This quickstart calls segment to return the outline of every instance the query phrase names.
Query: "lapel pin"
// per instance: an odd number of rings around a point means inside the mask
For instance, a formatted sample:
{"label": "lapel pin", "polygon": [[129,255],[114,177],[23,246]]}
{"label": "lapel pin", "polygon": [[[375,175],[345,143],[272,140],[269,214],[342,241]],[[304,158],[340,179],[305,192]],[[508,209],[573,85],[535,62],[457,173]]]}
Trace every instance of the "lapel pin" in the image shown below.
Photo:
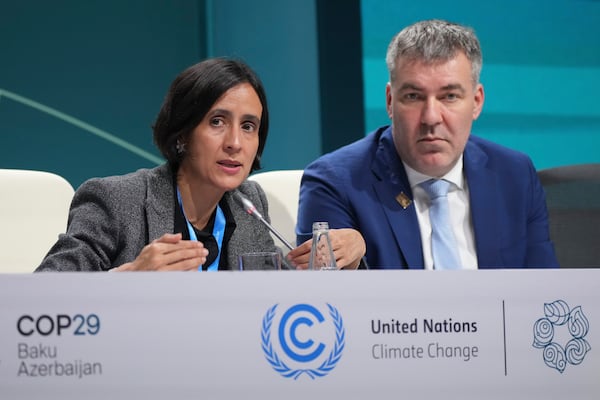
{"label": "lapel pin", "polygon": [[395,198],[397,202],[401,205],[403,209],[405,209],[410,206],[411,202],[412,202],[410,198],[403,192],[400,192]]}

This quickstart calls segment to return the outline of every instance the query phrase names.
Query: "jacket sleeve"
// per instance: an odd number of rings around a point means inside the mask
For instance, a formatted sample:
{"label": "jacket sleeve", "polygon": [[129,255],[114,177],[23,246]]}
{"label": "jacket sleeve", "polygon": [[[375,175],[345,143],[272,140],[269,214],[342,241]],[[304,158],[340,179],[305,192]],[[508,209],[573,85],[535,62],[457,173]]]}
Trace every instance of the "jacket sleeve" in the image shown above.
{"label": "jacket sleeve", "polygon": [[298,216],[296,228],[297,244],[301,244],[312,237],[312,224],[319,221],[328,222],[330,228],[350,228],[357,229],[356,219],[353,213],[353,207],[347,196],[347,191],[351,190],[338,176],[334,166],[326,155],[310,164],[305,170],[302,179],[300,188]]}
{"label": "jacket sleeve", "polygon": [[545,193],[533,164],[529,160],[529,174],[531,185],[529,213],[527,223],[527,245],[525,265],[528,267],[541,268],[555,268],[559,266],[555,253],[553,244],[549,236],[549,220],[547,207]]}
{"label": "jacket sleeve", "polygon": [[52,247],[36,271],[106,271],[112,267],[111,262],[119,246],[120,234],[117,202],[111,201],[110,187],[102,179],[95,179],[86,182],[76,191],[71,205],[66,233],[59,235],[58,241]]}

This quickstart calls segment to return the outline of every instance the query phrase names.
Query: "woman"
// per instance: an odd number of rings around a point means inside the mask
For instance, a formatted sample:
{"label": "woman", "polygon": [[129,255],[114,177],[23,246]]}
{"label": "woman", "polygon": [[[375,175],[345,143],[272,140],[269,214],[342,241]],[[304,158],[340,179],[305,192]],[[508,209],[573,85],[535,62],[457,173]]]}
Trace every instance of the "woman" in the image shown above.
{"label": "woman", "polygon": [[153,169],[143,169],[128,175],[94,179],[85,182],[76,192],[70,209],[67,233],[61,235],[36,271],[70,271],[219,270],[236,269],[238,254],[254,251],[276,251],[276,247],[266,227],[247,214],[233,197],[238,191],[251,200],[262,215],[268,215],[266,196],[258,184],[246,180],[250,172],[260,168],[260,159],[267,137],[269,121],[265,91],[258,77],[248,66],[239,61],[219,58],[203,61],[183,71],[172,83],[154,125],[154,141],[168,162]]}

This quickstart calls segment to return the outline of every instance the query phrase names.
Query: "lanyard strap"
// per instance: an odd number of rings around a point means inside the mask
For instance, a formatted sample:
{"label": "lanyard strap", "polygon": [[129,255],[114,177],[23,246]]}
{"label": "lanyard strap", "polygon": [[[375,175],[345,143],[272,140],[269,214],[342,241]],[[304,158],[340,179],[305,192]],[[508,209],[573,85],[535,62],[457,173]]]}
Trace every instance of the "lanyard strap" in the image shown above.
{"label": "lanyard strap", "polygon": [[[225,228],[225,217],[223,212],[219,205],[217,205],[216,210],[216,215],[213,229],[213,233],[212,233],[216,240],[218,248],[218,252],[217,256],[211,265],[208,266],[207,271],[217,271],[219,264]],[[197,236],[193,227],[187,218],[185,212],[183,208],[182,203],[180,192],[177,186],[177,194],[178,202],[187,225],[188,230],[190,238],[190,240],[198,241]],[[202,272],[202,265],[199,265],[198,270]]]}

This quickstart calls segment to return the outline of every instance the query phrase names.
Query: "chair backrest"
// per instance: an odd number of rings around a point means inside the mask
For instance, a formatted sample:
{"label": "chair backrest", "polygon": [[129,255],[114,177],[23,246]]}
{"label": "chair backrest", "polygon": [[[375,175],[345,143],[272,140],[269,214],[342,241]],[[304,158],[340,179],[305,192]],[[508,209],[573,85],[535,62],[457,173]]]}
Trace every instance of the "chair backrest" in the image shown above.
{"label": "chair backrest", "polygon": [[46,172],[10,169],[0,169],[0,272],[32,272],[40,263],[48,251],[57,240],[59,233],[64,233],[66,229],[69,206],[74,193],[73,187],[64,179],[58,175]]}
{"label": "chair backrest", "polygon": [[[269,205],[269,215],[271,219],[271,225],[290,243],[295,246],[296,240],[295,228],[297,219],[298,204],[300,183],[303,172],[303,170],[278,170],[259,173],[250,176],[249,179],[258,182],[265,191]],[[281,247],[278,239],[272,234],[276,244]]]}
{"label": "chair backrest", "polygon": [[549,216],[551,238],[554,242],[558,260],[561,266],[567,268],[600,267],[600,163],[593,163],[556,167],[538,171],[538,175],[546,193]]}

